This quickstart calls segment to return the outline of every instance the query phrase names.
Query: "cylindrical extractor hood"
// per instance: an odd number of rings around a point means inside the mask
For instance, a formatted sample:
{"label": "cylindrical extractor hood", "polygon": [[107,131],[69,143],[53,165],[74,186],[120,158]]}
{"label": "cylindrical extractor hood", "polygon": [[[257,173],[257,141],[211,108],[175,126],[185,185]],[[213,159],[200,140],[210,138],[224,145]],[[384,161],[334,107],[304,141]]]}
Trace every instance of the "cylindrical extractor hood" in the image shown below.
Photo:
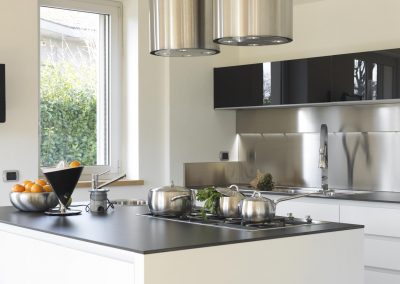
{"label": "cylindrical extractor hood", "polygon": [[214,41],[226,45],[246,46],[271,45],[287,43],[293,40],[292,32],[293,28],[293,0],[214,0]]}
{"label": "cylindrical extractor hood", "polygon": [[203,56],[212,55],[219,53],[219,46],[213,42],[213,9],[212,0],[150,0],[151,53],[158,56],[175,57]]}

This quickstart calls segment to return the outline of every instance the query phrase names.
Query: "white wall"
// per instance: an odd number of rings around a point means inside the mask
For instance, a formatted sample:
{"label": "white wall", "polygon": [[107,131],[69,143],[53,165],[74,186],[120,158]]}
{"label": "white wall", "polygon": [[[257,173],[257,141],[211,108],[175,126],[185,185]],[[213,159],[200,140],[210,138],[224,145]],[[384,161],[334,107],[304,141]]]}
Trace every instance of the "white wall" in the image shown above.
{"label": "white wall", "polygon": [[[236,155],[235,132],[235,113],[231,111],[213,111],[212,67],[242,64],[274,60],[325,55],[384,48],[400,47],[400,36],[396,36],[396,27],[400,25],[400,20],[395,11],[400,11],[400,1],[392,0],[294,0],[294,31],[295,41],[287,45],[268,47],[222,47],[221,55],[199,58],[176,58],[166,59],[148,55],[148,12],[147,1],[140,1],[139,6],[139,29],[142,43],[139,47],[139,74],[143,75],[139,82],[139,96],[140,106],[138,123],[141,135],[139,139],[139,176],[144,178],[148,186],[143,188],[165,184],[172,180],[177,184],[183,184],[183,163],[188,162],[217,161],[219,150],[230,150],[234,160]],[[133,13],[127,13],[127,6],[139,0],[124,0],[124,15],[130,17]]]}
{"label": "white wall", "polygon": [[394,48],[400,48],[400,18],[397,13],[400,9],[400,1],[395,0],[294,0],[294,42],[285,45],[264,47],[239,47],[241,64],[255,63],[259,62],[311,57],[354,52]]}
{"label": "white wall", "polygon": [[[400,26],[400,0],[295,0],[294,21],[295,42],[284,46],[240,48],[224,47],[221,55],[206,58],[186,59],[168,59],[151,56],[148,52],[148,0],[123,0],[124,8],[124,118],[124,150],[126,161],[125,166],[130,177],[145,179],[145,187],[115,188],[111,196],[122,197],[145,196],[147,188],[167,184],[171,178],[178,184],[183,182],[183,162],[217,161],[219,150],[231,150],[235,148],[235,114],[231,111],[213,111],[212,68],[216,66],[231,65],[310,56],[314,56],[373,49],[400,47],[400,36],[396,28]],[[21,179],[37,177],[38,168],[38,12],[36,0],[1,0],[0,5],[0,62],[7,64],[7,123],[0,125],[0,171],[7,169],[20,169]],[[0,183],[0,204],[8,204],[8,194],[11,184]],[[77,189],[76,199],[84,199],[88,196],[85,190]]]}
{"label": "white wall", "polygon": [[[115,198],[137,196],[144,197],[148,188],[167,184],[173,178],[177,184],[183,184],[182,163],[189,161],[208,161],[217,160],[219,150],[231,150],[235,133],[235,112],[215,112],[213,108],[212,85],[212,66],[228,64],[237,60],[237,49],[212,58],[181,60],[171,60],[149,55],[148,1],[134,0],[123,0],[123,33],[124,39],[123,94],[123,152],[126,159],[124,166],[130,178],[140,178],[145,180],[145,187],[113,188],[110,197]],[[36,178],[38,171],[38,59],[38,1],[4,0],[0,4],[2,18],[0,31],[2,35],[0,60],[7,63],[7,76],[8,120],[6,124],[0,124],[0,169],[19,169],[21,173],[21,180]],[[3,189],[0,194],[0,204],[8,204],[8,192],[13,184],[0,184]],[[87,190],[77,189],[74,200],[86,200],[88,196]],[[183,78],[186,84],[181,84]]]}
{"label": "white wall", "polygon": [[[238,49],[230,49],[216,56],[197,58],[163,58],[150,55],[149,50],[148,1],[126,0],[124,6],[125,21],[131,21],[135,13],[133,7],[138,8],[138,27],[140,44],[137,51],[127,46],[124,53],[128,57],[134,57],[138,55],[139,81],[138,95],[139,101],[138,126],[140,135],[138,144],[139,168],[139,176],[144,179],[149,187],[164,185],[173,179],[176,184],[183,184],[183,163],[188,162],[218,161],[219,150],[228,150],[232,152],[236,130],[235,129],[235,111],[217,112],[213,110],[213,67],[237,63]],[[135,41],[134,33],[126,29],[125,39],[128,44]],[[136,95],[133,87],[126,94],[129,99]],[[131,70],[127,70],[127,78],[133,78],[129,74]],[[132,138],[136,134],[131,132]],[[130,124],[132,118],[128,118]],[[130,127],[128,131],[134,129]]]}
{"label": "white wall", "polygon": [[[38,63],[39,54],[38,47],[38,13],[36,1],[28,0],[1,0],[0,5],[0,63],[6,63],[6,98],[7,102],[6,123],[0,123],[0,174],[5,170],[20,170],[21,179],[36,177],[38,165]],[[5,183],[0,179],[0,204],[8,204],[8,194],[13,184]]]}
{"label": "white wall", "polygon": [[237,60],[238,54],[236,49],[225,48],[221,54],[209,57],[195,58],[190,59],[186,58],[175,58],[170,60],[170,163],[170,178],[177,184],[183,184],[183,174],[184,170],[183,165],[186,162],[210,162],[219,161],[219,153],[221,150],[230,151],[231,157],[231,161],[237,159],[237,149],[235,144],[236,130],[236,115],[235,111],[215,111],[213,106],[214,102],[213,97],[213,67],[227,65],[238,64]]}
{"label": "white wall", "polygon": [[[235,146],[235,111],[213,111],[213,85],[212,81],[213,67],[226,65],[237,64],[238,49],[229,49],[216,56],[197,58],[167,58],[157,57],[149,54],[149,42],[148,1],[134,0],[124,0],[124,82],[125,94],[123,103],[125,116],[124,135],[126,143],[125,151],[127,159],[126,168],[129,177],[134,178],[138,177],[145,180],[145,185],[141,187],[114,187],[109,194],[110,198],[122,198],[127,197],[146,198],[148,188],[166,185],[173,179],[176,184],[183,185],[183,162],[197,162],[218,161],[219,150],[227,150],[231,152],[233,159],[237,158]],[[74,200],[83,200],[88,196],[85,190],[77,189]],[[139,105],[137,112],[134,106]]]}

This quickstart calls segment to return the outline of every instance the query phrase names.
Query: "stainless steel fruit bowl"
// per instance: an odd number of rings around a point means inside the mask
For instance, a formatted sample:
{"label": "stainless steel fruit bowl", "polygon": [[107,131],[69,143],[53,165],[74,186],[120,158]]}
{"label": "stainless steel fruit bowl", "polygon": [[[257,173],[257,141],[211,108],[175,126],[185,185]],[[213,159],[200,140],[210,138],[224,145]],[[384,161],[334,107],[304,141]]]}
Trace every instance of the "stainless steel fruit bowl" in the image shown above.
{"label": "stainless steel fruit bowl", "polygon": [[10,200],[13,206],[22,211],[27,212],[43,212],[49,209],[53,208],[58,205],[58,199],[55,193],[53,192],[32,193],[26,192],[10,192]]}

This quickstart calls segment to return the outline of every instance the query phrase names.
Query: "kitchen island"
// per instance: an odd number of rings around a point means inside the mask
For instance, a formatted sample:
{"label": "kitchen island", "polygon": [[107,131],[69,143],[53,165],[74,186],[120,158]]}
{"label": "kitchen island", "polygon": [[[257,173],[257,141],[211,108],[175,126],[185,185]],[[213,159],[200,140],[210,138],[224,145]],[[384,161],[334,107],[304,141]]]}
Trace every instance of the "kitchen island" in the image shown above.
{"label": "kitchen island", "polygon": [[139,215],[147,212],[147,207],[117,207],[104,215],[96,215],[85,212],[78,216],[62,217],[48,216],[38,213],[22,213],[12,207],[0,207],[0,249],[2,256],[0,260],[0,283],[72,283],[133,283],[137,284],[182,283],[200,284],[207,283],[294,283],[299,284],[328,283],[363,283],[363,226],[338,223],[325,223],[258,231],[237,230],[177,222]]}

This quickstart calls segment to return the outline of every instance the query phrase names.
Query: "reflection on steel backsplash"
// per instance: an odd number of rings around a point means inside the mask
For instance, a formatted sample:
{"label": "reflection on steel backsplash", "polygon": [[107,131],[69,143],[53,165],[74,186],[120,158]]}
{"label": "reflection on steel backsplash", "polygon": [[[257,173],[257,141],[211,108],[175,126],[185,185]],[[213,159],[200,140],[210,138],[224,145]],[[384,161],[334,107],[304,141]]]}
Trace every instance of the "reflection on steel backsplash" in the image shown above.
{"label": "reflection on steel backsplash", "polygon": [[[398,177],[397,161],[400,156],[400,134],[396,132],[383,132],[367,133],[329,133],[329,183],[330,188],[345,189],[374,190],[387,191],[400,191],[400,181]],[[242,176],[242,180],[246,176],[254,176],[257,169],[272,174],[277,185],[308,187],[320,187],[321,181],[321,173],[318,167],[319,151],[319,133],[294,133],[290,134],[240,134],[239,158],[242,162],[242,169],[246,169]]]}

